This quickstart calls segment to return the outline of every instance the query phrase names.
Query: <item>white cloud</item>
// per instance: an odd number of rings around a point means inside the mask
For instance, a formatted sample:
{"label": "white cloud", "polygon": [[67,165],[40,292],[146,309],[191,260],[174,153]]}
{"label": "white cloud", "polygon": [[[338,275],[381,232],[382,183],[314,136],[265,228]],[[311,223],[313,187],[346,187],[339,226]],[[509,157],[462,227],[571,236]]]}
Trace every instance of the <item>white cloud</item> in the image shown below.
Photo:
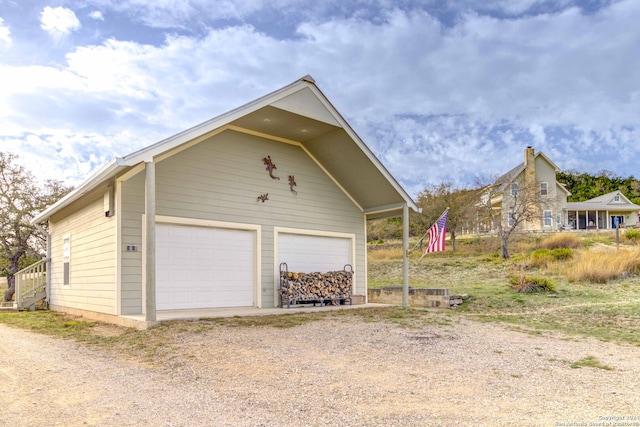
{"label": "white cloud", "polygon": [[[362,19],[325,18],[299,23],[298,38],[281,40],[246,25],[209,30],[203,37],[170,36],[159,46],[112,39],[99,44],[79,47],[68,53],[65,67],[0,67],[0,74],[11,78],[0,82],[0,121],[12,124],[1,133],[23,149],[35,146],[22,135],[40,135],[38,143],[54,151],[40,150],[64,165],[67,180],[76,179],[96,162],[128,153],[240,105],[307,74],[313,75],[321,88],[393,174],[413,193],[440,181],[471,182],[474,176],[502,173],[521,161],[523,146],[531,144],[548,154],[561,168],[638,170],[632,163],[639,158],[637,114],[640,109],[640,32],[636,24],[640,19],[640,3],[623,0],[597,13],[585,14],[575,7],[559,13],[504,19],[468,12],[449,28],[426,12],[393,10],[373,22]],[[234,11],[228,3],[216,3],[222,15],[248,13],[245,9]],[[142,8],[144,3],[166,9],[174,3],[129,0]],[[190,15],[194,3],[174,10],[175,16]],[[522,1],[519,8],[534,7],[536,2]]]}
{"label": "white cloud", "polygon": [[4,24],[4,21],[2,17],[0,17],[0,47],[3,45],[10,45],[12,41],[10,28]]}
{"label": "white cloud", "polygon": [[41,28],[54,36],[66,35],[81,28],[81,24],[73,11],[67,8],[61,7],[57,7],[53,8],[49,6],[46,6],[41,13]]}
{"label": "white cloud", "polygon": [[102,12],[95,10],[97,11],[93,11],[88,15],[93,19],[103,21],[104,21],[104,17],[102,13]]}

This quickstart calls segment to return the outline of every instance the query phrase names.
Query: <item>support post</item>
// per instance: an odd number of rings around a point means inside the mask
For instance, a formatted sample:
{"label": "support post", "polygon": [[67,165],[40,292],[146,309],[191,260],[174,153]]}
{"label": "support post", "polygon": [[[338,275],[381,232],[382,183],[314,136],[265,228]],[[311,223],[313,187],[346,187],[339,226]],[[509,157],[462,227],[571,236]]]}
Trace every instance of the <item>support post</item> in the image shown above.
{"label": "support post", "polygon": [[45,301],[48,305],[50,301],[52,268],[51,269],[52,249],[52,241],[50,233],[48,231],[49,228],[46,230],[38,224],[34,224],[35,228],[39,231],[45,236],[46,240],[46,262],[45,269],[46,277],[45,281],[46,287],[45,292],[46,294]]}
{"label": "support post", "polygon": [[145,264],[145,321],[156,322],[156,263],[155,259],[156,251],[155,219],[156,213],[156,199],[155,176],[155,164],[152,160],[145,163],[145,246],[144,250]]}
{"label": "support post", "polygon": [[404,307],[409,307],[409,262],[408,258],[409,254],[409,211],[408,204],[404,204],[403,209],[403,269],[403,294],[402,303]]}

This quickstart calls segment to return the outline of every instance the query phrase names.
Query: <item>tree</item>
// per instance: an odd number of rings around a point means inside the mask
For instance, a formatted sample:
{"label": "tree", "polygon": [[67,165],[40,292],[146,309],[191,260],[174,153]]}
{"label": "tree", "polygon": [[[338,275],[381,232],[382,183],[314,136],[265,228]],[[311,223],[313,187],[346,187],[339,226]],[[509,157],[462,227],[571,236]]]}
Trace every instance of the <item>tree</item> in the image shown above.
{"label": "tree", "polygon": [[501,240],[501,257],[506,259],[510,257],[508,249],[509,241],[514,231],[525,228],[528,224],[541,221],[541,213],[548,202],[538,193],[539,183],[536,179],[525,179],[525,175],[521,175],[511,182],[501,182],[500,178],[492,178],[488,184],[483,184],[481,179],[477,180],[478,185],[482,190],[479,205],[481,209],[479,210],[484,220],[488,221]]}
{"label": "tree", "polygon": [[583,201],[600,196],[604,194],[619,190],[634,203],[640,202],[640,182],[632,176],[625,178],[619,177],[610,171],[602,170],[595,176],[571,170],[570,171],[557,173],[557,178],[558,182],[565,184],[565,188],[573,194],[567,200],[573,202]]}
{"label": "tree", "polygon": [[72,188],[54,180],[47,180],[41,189],[33,175],[23,167],[16,164],[17,156],[9,153],[0,153],[0,261],[0,267],[7,278],[8,288],[4,296],[5,301],[11,300],[15,291],[15,274],[22,268],[43,255],[45,244],[45,235],[29,222],[36,214],[68,193]]}
{"label": "tree", "polygon": [[414,215],[413,222],[423,231],[416,234],[421,235],[437,220],[447,207],[449,208],[447,223],[447,232],[449,232],[453,252],[456,250],[456,235],[469,220],[473,215],[477,208],[476,207],[477,194],[476,190],[454,188],[452,182],[446,182],[441,184],[428,187],[419,194],[417,198],[417,204],[422,210],[422,215]]}

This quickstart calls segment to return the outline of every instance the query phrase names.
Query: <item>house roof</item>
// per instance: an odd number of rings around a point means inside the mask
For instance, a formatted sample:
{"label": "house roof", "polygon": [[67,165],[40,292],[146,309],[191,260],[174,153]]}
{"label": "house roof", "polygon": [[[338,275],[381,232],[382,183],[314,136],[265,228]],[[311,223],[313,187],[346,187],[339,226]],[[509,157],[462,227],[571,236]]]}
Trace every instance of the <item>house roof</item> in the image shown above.
{"label": "house roof", "polygon": [[[503,192],[505,188],[515,180],[519,175],[525,171],[525,164],[526,163],[522,162],[501,176],[496,180],[497,188],[496,194]],[[538,157],[542,158],[553,167],[556,172],[560,172],[559,167],[554,163],[542,152],[539,152],[535,154],[534,160]],[[563,190],[569,195],[571,194],[562,184],[556,181],[556,186]]]}
{"label": "house roof", "polygon": [[291,84],[237,108],[147,147],[122,157],[115,157],[65,197],[36,216],[31,223],[40,223],[89,192],[145,162],[161,160],[187,144],[200,140],[221,130],[229,129],[300,146],[324,169],[370,219],[400,215],[405,204],[415,211],[419,211],[418,206],[382,164],[320,90],[311,76],[307,75]]}
{"label": "house roof", "polygon": [[[628,212],[640,212],[640,206],[631,202],[621,191],[617,190],[582,202],[567,202],[567,210],[572,211],[592,211],[596,210],[603,211]],[[616,201],[614,200],[615,196],[619,196],[620,200]]]}

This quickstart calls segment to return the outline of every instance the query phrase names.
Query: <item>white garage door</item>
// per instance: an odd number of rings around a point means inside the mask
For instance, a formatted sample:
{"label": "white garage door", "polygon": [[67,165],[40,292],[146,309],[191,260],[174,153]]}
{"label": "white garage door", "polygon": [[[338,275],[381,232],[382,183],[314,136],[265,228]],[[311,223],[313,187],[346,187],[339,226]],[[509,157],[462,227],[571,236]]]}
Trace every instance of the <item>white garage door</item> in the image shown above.
{"label": "white garage door", "polygon": [[201,227],[167,224],[157,224],[156,235],[156,302],[158,310],[250,306],[254,306],[255,258],[255,231],[219,228]]}
{"label": "white garage door", "polygon": [[285,233],[278,233],[278,265],[283,262],[287,263],[288,270],[298,272],[322,272],[342,270],[346,264],[353,264],[352,259],[352,239],[340,237],[332,237]]}

